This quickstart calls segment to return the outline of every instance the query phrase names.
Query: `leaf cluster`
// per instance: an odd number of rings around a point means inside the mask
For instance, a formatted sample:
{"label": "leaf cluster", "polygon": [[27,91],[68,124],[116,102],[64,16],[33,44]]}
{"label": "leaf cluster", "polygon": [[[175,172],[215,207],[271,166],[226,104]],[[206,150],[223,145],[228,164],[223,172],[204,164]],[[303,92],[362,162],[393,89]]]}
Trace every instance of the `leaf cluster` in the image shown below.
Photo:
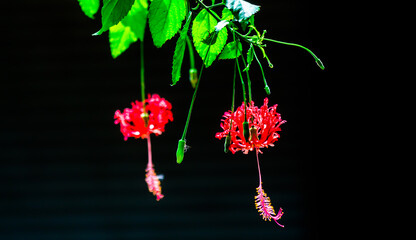
{"label": "leaf cluster", "polygon": [[[216,59],[233,59],[240,56],[242,51],[242,43],[237,39],[229,39],[229,31],[236,31],[240,28],[246,30],[248,26],[254,24],[253,15],[259,11],[260,7],[243,0],[226,0],[216,3],[212,0],[212,5],[207,6],[200,0],[193,1],[179,0],[104,0],[101,9],[101,18],[102,26],[94,35],[100,35],[108,30],[110,47],[113,58],[117,57],[129,48],[131,44],[139,40],[143,42],[145,29],[148,23],[153,42],[156,47],[161,47],[169,40],[179,33],[173,56],[172,73],[172,81],[173,85],[179,81],[181,74],[181,69],[187,42],[192,38],[193,47],[204,62],[205,67],[211,66]],[[99,0],[78,0],[82,11],[89,17],[93,19],[100,6]],[[190,7],[191,2],[197,5],[194,9]],[[188,44],[190,52],[194,50]]]}

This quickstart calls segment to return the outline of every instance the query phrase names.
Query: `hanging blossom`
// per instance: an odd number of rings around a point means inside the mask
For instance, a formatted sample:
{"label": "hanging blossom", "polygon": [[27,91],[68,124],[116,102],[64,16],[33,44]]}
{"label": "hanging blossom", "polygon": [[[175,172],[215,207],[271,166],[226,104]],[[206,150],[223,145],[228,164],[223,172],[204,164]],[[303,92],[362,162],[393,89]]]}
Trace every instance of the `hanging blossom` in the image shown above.
{"label": "hanging blossom", "polygon": [[[231,139],[231,143],[228,149],[233,153],[241,151],[246,155],[249,151],[275,145],[273,143],[281,137],[277,132],[281,131],[280,125],[287,121],[281,119],[281,115],[276,110],[277,104],[271,107],[268,107],[268,98],[264,98],[264,105],[259,108],[252,102],[245,107],[244,103],[234,112],[229,111],[225,112],[220,126],[224,131],[216,134],[216,138],[221,139],[230,135]],[[247,140],[244,136],[243,123],[247,119],[250,129],[250,136]]]}
{"label": "hanging blossom", "polygon": [[115,120],[115,124],[120,124],[120,130],[126,141],[129,137],[147,139],[148,151],[148,162],[146,170],[145,169],[146,175],[145,182],[147,183],[149,192],[156,196],[156,200],[158,201],[164,197],[161,191],[160,180],[163,178],[156,174],[152,160],[150,134],[152,133],[157,136],[161,134],[165,131],[165,126],[169,121],[173,121],[173,116],[171,110],[172,106],[168,101],[156,94],[150,96],[143,102],[136,101],[132,103],[132,108],[125,108],[122,114],[120,110],[116,111],[114,116]]}
{"label": "hanging blossom", "polygon": [[171,110],[172,106],[168,101],[161,97],[157,94],[153,94],[150,98],[150,93],[148,98],[144,100],[146,113],[144,112],[143,103],[138,101],[132,102],[132,108],[126,108],[122,114],[120,110],[115,111],[115,124],[120,124],[120,130],[124,136],[124,140],[127,140],[129,137],[140,138],[144,139],[152,133],[153,133],[157,136],[161,134],[165,131],[165,126],[169,121],[173,121],[173,116]]}
{"label": "hanging blossom", "polygon": [[[258,194],[255,197],[255,205],[257,210],[265,221],[273,219],[279,226],[284,227],[283,225],[277,222],[283,216],[283,211],[281,207],[276,215],[276,213],[269,198],[263,189],[261,175],[258,153],[262,153],[259,148],[264,148],[270,146],[274,146],[274,143],[281,137],[277,132],[281,131],[280,125],[287,121],[281,119],[281,115],[276,110],[277,104],[271,107],[268,107],[268,99],[265,97],[263,105],[259,108],[252,102],[245,106],[244,103],[234,112],[231,111],[225,112],[220,126],[224,131],[216,134],[216,138],[221,139],[226,137],[226,149],[230,150],[233,154],[238,151],[242,151],[245,155],[250,151],[256,150],[257,163],[259,178],[259,185],[256,189]],[[248,124],[248,133],[244,134],[244,123]]]}

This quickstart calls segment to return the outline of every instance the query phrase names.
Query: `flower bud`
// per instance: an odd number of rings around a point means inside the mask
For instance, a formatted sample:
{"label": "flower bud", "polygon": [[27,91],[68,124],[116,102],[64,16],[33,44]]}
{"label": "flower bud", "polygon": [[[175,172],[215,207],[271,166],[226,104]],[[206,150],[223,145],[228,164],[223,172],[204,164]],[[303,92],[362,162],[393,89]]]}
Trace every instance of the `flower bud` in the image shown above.
{"label": "flower bud", "polygon": [[265,89],[267,95],[270,95],[271,94],[270,89],[268,85],[266,85],[264,89]]}
{"label": "flower bud", "polygon": [[224,145],[224,152],[227,153],[228,153],[230,145],[231,145],[231,135],[229,132],[228,135],[226,137]]}
{"label": "flower bud", "polygon": [[316,63],[323,71],[325,68],[325,67],[322,61],[318,58],[316,58]]}
{"label": "flower bud", "polygon": [[250,134],[249,127],[249,123],[246,121],[244,121],[243,124],[243,135],[246,141],[248,142],[249,140]]}
{"label": "flower bud", "polygon": [[198,81],[197,71],[198,70],[194,68],[190,68],[189,71],[189,79],[191,84],[193,88],[195,88]]}
{"label": "flower bud", "polygon": [[178,142],[178,146],[176,154],[177,162],[179,164],[183,161],[185,149],[186,141],[182,139],[181,138]]}

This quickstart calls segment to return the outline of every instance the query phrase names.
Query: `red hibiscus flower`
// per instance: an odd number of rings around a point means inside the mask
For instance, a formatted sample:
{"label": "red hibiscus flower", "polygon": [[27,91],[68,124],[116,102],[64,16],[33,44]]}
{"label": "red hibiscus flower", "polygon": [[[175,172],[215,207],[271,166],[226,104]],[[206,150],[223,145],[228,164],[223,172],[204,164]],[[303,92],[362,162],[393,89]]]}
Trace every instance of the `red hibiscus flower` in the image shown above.
{"label": "red hibiscus flower", "polygon": [[126,108],[122,114],[120,110],[115,111],[115,124],[120,124],[120,130],[124,136],[125,141],[129,137],[140,138],[144,139],[152,133],[153,133],[157,136],[163,133],[165,129],[164,128],[166,123],[173,120],[173,116],[171,110],[172,106],[168,101],[163,98],[160,98],[158,94],[153,94],[150,98],[150,93],[149,96],[144,103],[146,112],[144,112],[143,103],[138,101],[132,102],[132,108]]}
{"label": "red hibiscus flower", "polygon": [[120,130],[124,136],[125,141],[130,137],[147,139],[148,151],[148,162],[146,170],[145,169],[146,175],[145,182],[147,183],[149,192],[156,196],[156,200],[158,201],[164,197],[161,188],[160,179],[163,179],[162,175],[156,175],[156,174],[152,160],[152,156],[150,134],[153,133],[157,136],[163,133],[164,131],[165,124],[173,120],[171,109],[172,107],[168,101],[156,94],[153,94],[150,98],[150,93],[148,97],[144,102],[136,101],[132,103],[132,108],[126,108],[122,114],[120,110],[115,111],[115,124],[120,124]]}
{"label": "red hibiscus flower", "polygon": [[[268,107],[268,99],[265,97],[263,106],[259,108],[252,102],[245,107],[244,103],[234,112],[229,111],[224,113],[220,126],[224,131],[216,134],[216,138],[221,139],[230,134],[231,142],[229,146],[229,150],[234,153],[240,150],[245,154],[256,149],[258,149],[275,145],[273,143],[277,141],[280,136],[277,132],[281,131],[280,125],[287,121],[281,119],[281,115],[276,110],[277,104],[271,107]],[[247,140],[244,136],[243,124],[247,118],[249,125],[249,136]]]}
{"label": "red hibiscus flower", "polygon": [[255,197],[255,206],[258,211],[264,220],[269,220],[273,219],[280,227],[285,227],[277,221],[282,218],[283,212],[282,208],[279,208],[277,215],[274,209],[269,198],[263,189],[258,153],[261,153],[260,148],[271,146],[273,146],[280,136],[277,132],[281,131],[280,125],[287,121],[282,120],[280,115],[276,110],[277,104],[271,107],[268,107],[268,99],[265,97],[263,106],[259,108],[255,106],[253,101],[245,107],[244,103],[234,112],[229,111],[225,112],[220,126],[224,131],[216,134],[216,138],[221,139],[225,137],[226,139],[226,150],[230,150],[233,154],[240,150],[245,154],[256,149],[257,164],[259,177],[259,185],[256,189],[258,194]]}

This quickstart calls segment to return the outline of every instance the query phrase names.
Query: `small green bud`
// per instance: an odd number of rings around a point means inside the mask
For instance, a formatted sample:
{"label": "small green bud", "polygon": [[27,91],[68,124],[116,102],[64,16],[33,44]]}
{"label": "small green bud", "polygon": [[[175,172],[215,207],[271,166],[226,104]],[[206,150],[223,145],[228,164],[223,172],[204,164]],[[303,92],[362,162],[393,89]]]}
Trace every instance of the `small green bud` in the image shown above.
{"label": "small green bud", "polygon": [[267,95],[270,95],[271,93],[270,89],[268,85],[266,85],[264,89],[265,89]]}
{"label": "small green bud", "polygon": [[316,58],[316,62],[319,67],[323,70],[325,69],[325,67],[322,61],[318,58]]}
{"label": "small green bud", "polygon": [[231,145],[231,139],[230,132],[226,137],[224,145],[224,152],[227,153],[228,153],[230,145]]}
{"label": "small green bud", "polygon": [[176,154],[177,162],[179,164],[183,161],[184,155],[185,150],[186,140],[184,140],[180,139],[178,142],[178,146]]}
{"label": "small green bud", "polygon": [[243,134],[246,141],[249,141],[250,134],[249,127],[249,123],[245,121],[243,123]]}
{"label": "small green bud", "polygon": [[190,68],[189,71],[189,79],[191,84],[193,88],[195,88],[198,81],[197,71],[198,70],[194,68]]}

